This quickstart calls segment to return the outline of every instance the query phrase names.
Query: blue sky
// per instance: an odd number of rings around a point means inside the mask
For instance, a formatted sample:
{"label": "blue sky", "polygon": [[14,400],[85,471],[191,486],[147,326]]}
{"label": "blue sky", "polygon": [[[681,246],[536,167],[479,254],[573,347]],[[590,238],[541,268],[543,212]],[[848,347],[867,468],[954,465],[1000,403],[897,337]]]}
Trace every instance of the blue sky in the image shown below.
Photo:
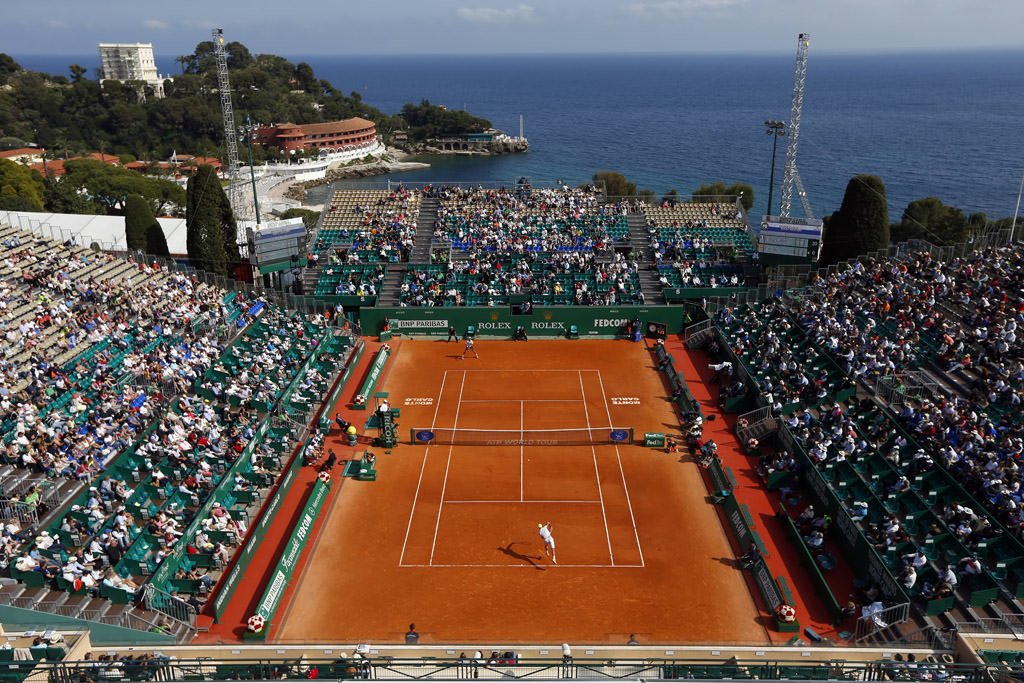
{"label": "blue sky", "polygon": [[991,48],[1024,48],[1024,0],[618,0],[387,0],[383,3],[348,0],[296,0],[268,3],[249,0],[178,0],[171,2],[137,0],[2,0],[4,18],[0,22],[0,50],[12,54],[90,54],[99,42],[152,42],[158,54],[185,54],[208,37],[211,27],[223,27],[229,40],[241,41],[254,51],[290,55],[347,54],[671,52],[722,52],[793,51],[797,32],[811,32],[816,51],[873,52]]}

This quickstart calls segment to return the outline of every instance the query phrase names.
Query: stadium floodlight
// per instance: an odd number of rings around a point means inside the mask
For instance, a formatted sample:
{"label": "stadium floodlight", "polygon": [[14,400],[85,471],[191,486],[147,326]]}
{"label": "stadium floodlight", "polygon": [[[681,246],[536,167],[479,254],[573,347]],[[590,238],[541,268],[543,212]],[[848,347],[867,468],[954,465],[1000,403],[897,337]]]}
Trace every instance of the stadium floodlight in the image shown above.
{"label": "stadium floodlight", "polygon": [[777,120],[767,120],[764,124],[768,135],[772,136],[772,147],[770,177],[769,184],[768,205],[766,215],[771,216],[773,198],[774,184],[774,178],[776,163],[776,151],[778,138],[786,135],[786,126],[785,122]]}

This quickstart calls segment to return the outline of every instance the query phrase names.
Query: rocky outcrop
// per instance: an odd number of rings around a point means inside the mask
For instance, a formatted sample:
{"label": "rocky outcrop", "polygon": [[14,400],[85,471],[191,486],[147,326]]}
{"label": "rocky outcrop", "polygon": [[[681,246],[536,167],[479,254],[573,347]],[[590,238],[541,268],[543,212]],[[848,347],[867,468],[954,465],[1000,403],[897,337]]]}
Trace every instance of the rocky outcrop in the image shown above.
{"label": "rocky outcrop", "polygon": [[421,143],[408,143],[404,149],[411,154],[461,155],[476,156],[493,156],[528,152],[528,141],[521,139],[505,139],[503,140],[480,141],[446,140],[431,140]]}
{"label": "rocky outcrop", "polygon": [[328,185],[341,180],[370,177],[392,173],[430,168],[430,164],[417,162],[387,162],[383,161],[373,163],[329,169],[323,178],[299,182],[292,185],[285,191],[285,197],[303,202],[307,190],[314,187]]}

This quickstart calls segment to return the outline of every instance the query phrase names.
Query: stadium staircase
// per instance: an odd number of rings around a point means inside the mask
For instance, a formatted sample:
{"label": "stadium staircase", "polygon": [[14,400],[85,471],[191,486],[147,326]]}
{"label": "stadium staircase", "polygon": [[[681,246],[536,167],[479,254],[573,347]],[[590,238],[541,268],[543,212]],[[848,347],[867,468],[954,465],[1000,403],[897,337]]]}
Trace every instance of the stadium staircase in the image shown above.
{"label": "stadium staircase", "polygon": [[[419,264],[431,264],[431,249],[439,201],[436,197],[426,197],[421,202],[417,218],[416,237],[410,255],[409,262]],[[378,306],[385,307],[397,307],[399,294],[408,267],[408,263],[394,263],[389,265],[381,286],[378,296]]]}
{"label": "stadium staircase", "polygon": [[408,266],[406,263],[397,263],[395,264],[390,264],[382,282],[380,290],[378,294],[378,305],[382,307],[397,307],[399,294]]}
{"label": "stadium staircase", "polygon": [[416,226],[416,238],[410,254],[410,263],[431,263],[431,246],[436,222],[439,199],[435,197],[426,197],[421,200]]}
{"label": "stadium staircase", "polygon": [[649,245],[650,237],[648,232],[644,214],[631,212],[627,216],[627,222],[629,230],[629,241],[640,264],[638,273],[641,288],[647,305],[662,305],[666,303],[659,281],[658,273],[655,264],[653,251]]}
{"label": "stadium staircase", "polygon": [[307,295],[313,295],[317,288],[324,266],[322,264],[315,267],[308,267],[303,269],[302,276],[303,293]]}

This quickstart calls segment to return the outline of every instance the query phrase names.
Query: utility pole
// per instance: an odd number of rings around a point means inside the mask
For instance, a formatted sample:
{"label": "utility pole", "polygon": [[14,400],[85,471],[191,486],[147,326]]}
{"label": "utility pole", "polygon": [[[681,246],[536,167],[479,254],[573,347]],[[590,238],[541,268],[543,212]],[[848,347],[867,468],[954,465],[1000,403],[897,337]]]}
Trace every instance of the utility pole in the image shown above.
{"label": "utility pole", "polygon": [[786,123],[776,120],[765,121],[766,133],[773,136],[769,186],[768,205],[766,215],[770,216],[772,210],[774,187],[774,178],[776,163],[776,151],[778,138],[786,135]]}

